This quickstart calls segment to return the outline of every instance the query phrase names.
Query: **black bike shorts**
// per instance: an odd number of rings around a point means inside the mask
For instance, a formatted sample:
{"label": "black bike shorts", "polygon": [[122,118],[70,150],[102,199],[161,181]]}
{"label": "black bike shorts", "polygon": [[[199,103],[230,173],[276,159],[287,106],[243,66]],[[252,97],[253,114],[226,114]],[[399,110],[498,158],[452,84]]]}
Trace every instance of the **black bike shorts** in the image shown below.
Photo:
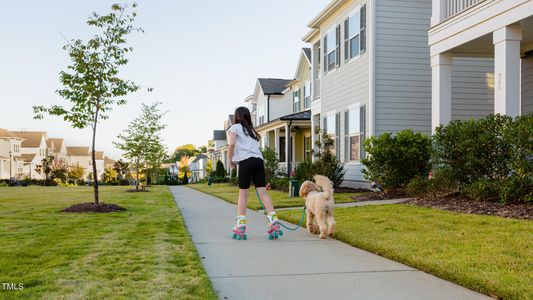
{"label": "black bike shorts", "polygon": [[240,189],[249,189],[252,181],[254,182],[255,187],[266,187],[266,178],[264,164],[263,159],[255,157],[252,157],[241,161],[238,164],[238,180]]}

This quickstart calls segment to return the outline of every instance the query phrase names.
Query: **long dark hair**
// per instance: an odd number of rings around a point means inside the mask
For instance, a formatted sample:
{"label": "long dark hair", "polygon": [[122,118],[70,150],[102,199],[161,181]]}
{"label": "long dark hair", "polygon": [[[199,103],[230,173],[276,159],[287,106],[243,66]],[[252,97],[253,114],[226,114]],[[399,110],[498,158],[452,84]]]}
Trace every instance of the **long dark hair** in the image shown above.
{"label": "long dark hair", "polygon": [[246,136],[249,136],[257,141],[261,140],[260,139],[260,136],[258,132],[254,129],[251,119],[251,115],[249,109],[245,107],[239,107],[235,110],[233,122],[235,124],[241,124],[243,128],[243,131]]}

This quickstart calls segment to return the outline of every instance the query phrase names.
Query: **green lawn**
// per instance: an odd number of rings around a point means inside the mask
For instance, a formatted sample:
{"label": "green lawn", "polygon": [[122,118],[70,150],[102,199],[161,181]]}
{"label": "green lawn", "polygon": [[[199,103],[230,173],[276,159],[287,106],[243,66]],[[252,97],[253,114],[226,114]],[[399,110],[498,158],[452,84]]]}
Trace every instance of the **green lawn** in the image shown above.
{"label": "green lawn", "polygon": [[168,299],[216,299],[216,295],[201,264],[195,248],[185,228],[183,220],[167,187],[153,187],[149,193],[125,193],[126,187],[101,187],[102,202],[118,204],[127,208],[126,212],[103,214],[73,214],[59,212],[64,208],[75,203],[92,201],[92,189],[87,187],[71,187],[67,188],[53,187],[37,187],[0,188],[0,282],[24,283],[23,291],[7,291],[0,289],[0,298],[69,299],[163,298]]}
{"label": "green lawn", "polygon": [[[533,299],[533,221],[506,219],[498,217],[462,214],[398,204],[347,208],[336,208],[335,213],[337,228],[335,238],[352,245],[403,263],[488,295],[494,295],[506,299]],[[280,211],[280,217],[296,223],[301,215],[300,210]]]}
{"label": "green lawn", "polygon": [[[237,205],[239,191],[238,187],[228,184],[214,184],[210,186],[206,184],[192,184],[187,186],[189,187],[205,193],[213,195],[226,201]],[[305,205],[305,200],[299,197],[290,198],[287,192],[285,192],[270,190],[269,193],[273,201],[274,207],[277,208],[296,207]],[[247,207],[254,210],[262,209],[255,193],[255,189],[253,186],[250,190],[250,195]],[[349,196],[359,195],[356,193],[335,193],[335,202],[339,203],[356,202]]]}

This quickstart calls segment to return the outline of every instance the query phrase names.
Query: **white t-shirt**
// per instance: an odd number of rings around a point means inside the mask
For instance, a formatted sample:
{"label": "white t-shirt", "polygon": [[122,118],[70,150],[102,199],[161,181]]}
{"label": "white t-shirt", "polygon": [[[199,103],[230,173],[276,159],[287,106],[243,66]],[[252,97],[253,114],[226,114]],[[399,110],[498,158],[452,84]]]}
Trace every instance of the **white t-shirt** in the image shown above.
{"label": "white t-shirt", "polygon": [[263,159],[262,154],[260,150],[260,145],[258,141],[249,136],[245,135],[243,128],[241,124],[234,124],[226,131],[235,133],[237,137],[235,147],[235,149],[232,160],[236,162],[242,161],[251,157],[255,157]]}

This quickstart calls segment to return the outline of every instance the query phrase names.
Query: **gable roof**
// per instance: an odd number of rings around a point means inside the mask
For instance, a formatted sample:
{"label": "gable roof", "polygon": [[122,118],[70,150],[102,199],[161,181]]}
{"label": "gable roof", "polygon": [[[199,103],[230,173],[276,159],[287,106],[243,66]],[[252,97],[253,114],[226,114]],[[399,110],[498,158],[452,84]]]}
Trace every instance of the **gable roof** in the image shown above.
{"label": "gable roof", "polygon": [[226,132],[225,130],[214,130],[213,133],[213,140],[225,140],[227,139]]}
{"label": "gable roof", "polygon": [[291,79],[287,79],[265,78],[258,78],[258,81],[263,91],[264,95],[283,95],[283,91],[287,88],[288,84],[293,80]]}
{"label": "gable roof", "polygon": [[49,140],[53,145],[57,151],[61,151],[60,150],[64,142],[64,139],[62,138],[50,138]]}
{"label": "gable roof", "polygon": [[13,138],[22,139],[21,137],[15,134],[14,133],[2,128],[0,128],[0,138]]}
{"label": "gable roof", "polygon": [[[95,156],[96,160],[104,160],[104,152],[102,151],[95,151]],[[89,152],[89,156],[92,156],[92,152]]]}
{"label": "gable roof", "polygon": [[303,51],[309,62],[313,61],[312,60],[311,57],[311,49],[309,48],[302,48]]}
{"label": "gable roof", "polygon": [[40,146],[42,138],[46,135],[46,132],[42,131],[12,131],[12,133],[24,139],[21,144],[22,147],[26,147],[35,148]]}
{"label": "gable roof", "polygon": [[77,156],[89,156],[89,147],[84,147],[74,146],[72,147],[67,147],[66,146],[68,155]]}
{"label": "gable roof", "polygon": [[114,165],[116,161],[106,156],[104,158],[104,165]]}
{"label": "gable roof", "polygon": [[32,162],[34,159],[36,155],[37,154],[21,154],[21,156],[24,162]]}

